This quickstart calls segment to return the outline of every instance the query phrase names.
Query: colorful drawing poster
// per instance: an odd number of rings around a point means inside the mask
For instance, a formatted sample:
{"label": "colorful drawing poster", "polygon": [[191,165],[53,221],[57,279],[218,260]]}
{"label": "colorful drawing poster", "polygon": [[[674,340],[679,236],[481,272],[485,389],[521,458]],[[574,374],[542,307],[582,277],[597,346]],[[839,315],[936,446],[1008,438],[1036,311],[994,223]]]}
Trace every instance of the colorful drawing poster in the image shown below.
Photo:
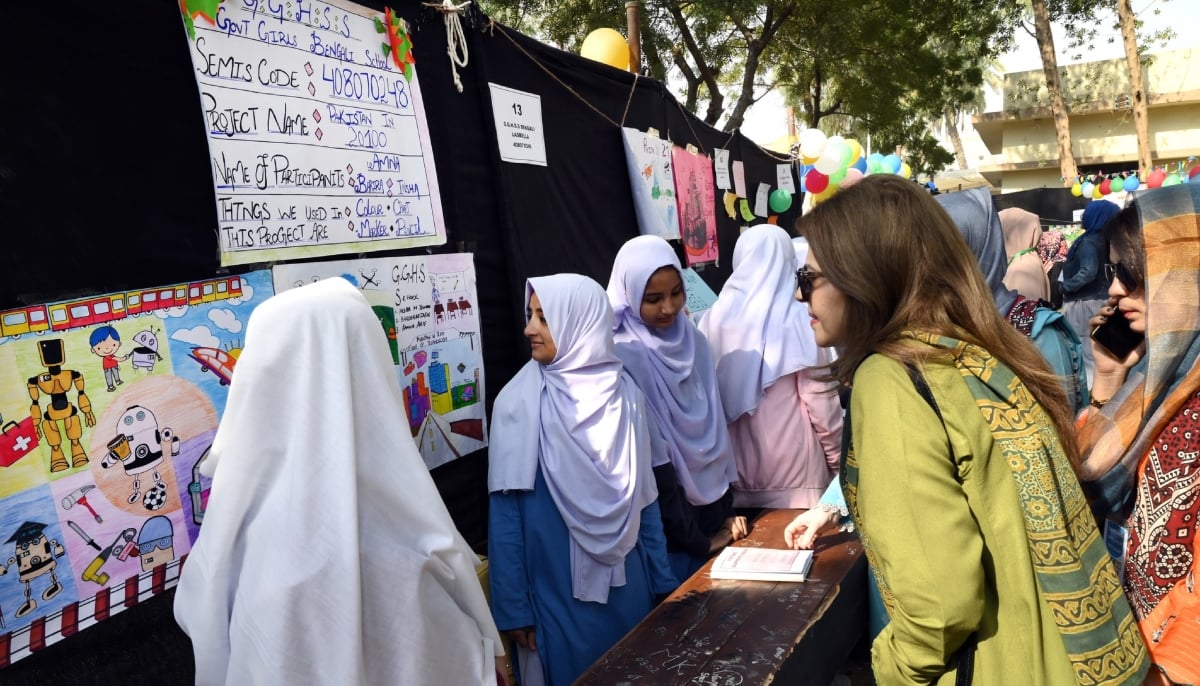
{"label": "colorful drawing poster", "polygon": [[436,245],[446,241],[440,196],[409,33],[401,20],[342,0],[315,2],[269,2],[230,0],[180,0],[189,47],[199,88],[215,185],[221,260],[226,265]]}
{"label": "colorful drawing poster", "polygon": [[467,253],[426,256],[376,258],[277,265],[272,269],[277,293],[323,278],[342,276],[351,280],[362,290],[380,318],[390,342],[402,391],[406,417],[396,419],[407,421],[422,456],[430,469],[487,446],[487,436],[484,397],[484,375],[473,256]]}
{"label": "colorful drawing poster", "polygon": [[639,227],[639,233],[659,236],[668,240],[681,238],[676,203],[674,177],[672,171],[671,142],[628,127],[622,129],[627,166]]}
{"label": "colorful drawing poster", "polygon": [[715,209],[715,193],[711,160],[707,157],[676,146],[671,151],[680,229],[688,265],[714,262],[718,259],[717,228]]}
{"label": "colorful drawing poster", "polygon": [[182,559],[195,541],[207,502],[209,481],[197,468],[213,442],[251,309],[273,293],[268,271],[0,311],[0,542],[0,668],[175,584]]}

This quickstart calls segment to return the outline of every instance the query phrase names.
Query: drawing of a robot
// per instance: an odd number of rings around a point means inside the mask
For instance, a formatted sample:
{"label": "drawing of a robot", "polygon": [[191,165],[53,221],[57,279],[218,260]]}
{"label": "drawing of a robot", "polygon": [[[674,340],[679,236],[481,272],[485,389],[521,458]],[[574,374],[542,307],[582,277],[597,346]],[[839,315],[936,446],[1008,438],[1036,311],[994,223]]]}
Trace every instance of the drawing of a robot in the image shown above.
{"label": "drawing of a robot", "polygon": [[[118,420],[115,437],[107,443],[108,451],[100,466],[106,469],[120,462],[128,476],[133,477],[132,491],[126,502],[132,504],[142,497],[143,505],[148,510],[159,510],[166,504],[167,489],[157,469],[162,462],[164,447],[169,447],[170,455],[177,455],[179,451],[179,439],[169,427],[160,429],[155,415],[146,407],[135,405],[128,408]],[[148,490],[143,498],[141,492],[141,474],[154,469],[152,474],[155,485]]]}
{"label": "drawing of a robot", "polygon": [[149,328],[135,334],[131,340],[138,345],[130,354],[132,361],[131,366],[135,369],[143,369],[149,372],[153,372],[156,362],[163,359],[158,351],[159,345],[158,338],[153,329]]}
{"label": "drawing of a robot", "polygon": [[[32,401],[30,409],[31,417],[39,435],[44,437],[51,449],[50,472],[66,471],[69,467],[81,467],[88,463],[88,457],[81,441],[84,423],[89,427],[95,426],[95,421],[90,400],[85,392],[84,378],[80,372],[63,368],[65,361],[65,347],[62,338],[38,341],[37,347],[42,364],[48,371],[28,379],[28,391]],[[62,449],[63,433],[70,444],[72,461],[69,466]],[[69,401],[68,394],[73,385],[76,392],[78,408]],[[49,396],[49,403],[43,413],[40,403],[42,395]],[[82,412],[83,418],[82,425],[79,416]]]}
{"label": "drawing of a robot", "polygon": [[63,546],[55,539],[47,539],[44,530],[47,525],[26,520],[5,543],[13,543],[15,556],[9,558],[0,569],[0,576],[7,574],[9,565],[17,565],[18,579],[24,586],[25,603],[14,613],[17,618],[23,617],[36,609],[37,603],[32,597],[32,581],[39,576],[50,574],[50,583],[41,595],[42,600],[49,601],[60,593],[64,588],[56,577],[57,558],[66,554]]}

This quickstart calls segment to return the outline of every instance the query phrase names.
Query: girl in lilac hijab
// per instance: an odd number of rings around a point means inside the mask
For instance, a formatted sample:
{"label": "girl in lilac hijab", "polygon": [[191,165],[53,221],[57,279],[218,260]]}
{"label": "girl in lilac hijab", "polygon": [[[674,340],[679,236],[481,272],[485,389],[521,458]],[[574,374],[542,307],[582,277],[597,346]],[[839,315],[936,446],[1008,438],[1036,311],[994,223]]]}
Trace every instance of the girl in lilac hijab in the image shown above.
{"label": "girl in lilac hijab", "polygon": [[528,324],[525,329],[533,357],[501,391],[495,402],[490,438],[489,487],[489,549],[492,610],[498,627],[517,645],[517,672],[523,685],[570,684],[647,614],[658,597],[678,585],[669,568],[651,464],[651,435],[645,400],[613,351],[613,315],[603,289],[593,280],[573,273],[528,279],[526,290]]}
{"label": "girl in lilac hijab", "polygon": [[747,533],[746,519],[734,515],[730,485],[737,477],[726,423],[712,420],[723,415],[711,354],[706,341],[687,316],[681,316],[686,300],[681,265],[673,248],[663,238],[647,235],[628,240],[617,254],[607,291],[614,313],[615,352],[647,399],[653,440],[654,471],[672,569],[681,582],[689,577],[714,553]]}

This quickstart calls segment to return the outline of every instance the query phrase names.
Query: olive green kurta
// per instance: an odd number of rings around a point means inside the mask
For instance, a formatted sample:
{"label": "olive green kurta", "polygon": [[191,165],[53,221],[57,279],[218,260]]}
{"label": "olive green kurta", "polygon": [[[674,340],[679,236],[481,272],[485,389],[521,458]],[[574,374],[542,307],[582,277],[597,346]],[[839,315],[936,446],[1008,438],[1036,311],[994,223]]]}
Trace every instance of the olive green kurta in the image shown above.
{"label": "olive green kurta", "polygon": [[[879,684],[953,684],[956,653],[970,634],[978,629],[979,640],[972,683],[977,686],[1021,684],[1027,686],[1077,683],[1063,640],[1042,596],[1028,545],[1021,505],[1013,477],[958,370],[949,363],[929,363],[922,371],[939,405],[947,428],[917,391],[902,364],[877,354],[864,361],[855,374],[851,401],[852,435],[857,466],[857,521],[889,609],[891,623],[877,636],[872,649],[873,668]],[[947,457],[947,433],[954,459]]]}

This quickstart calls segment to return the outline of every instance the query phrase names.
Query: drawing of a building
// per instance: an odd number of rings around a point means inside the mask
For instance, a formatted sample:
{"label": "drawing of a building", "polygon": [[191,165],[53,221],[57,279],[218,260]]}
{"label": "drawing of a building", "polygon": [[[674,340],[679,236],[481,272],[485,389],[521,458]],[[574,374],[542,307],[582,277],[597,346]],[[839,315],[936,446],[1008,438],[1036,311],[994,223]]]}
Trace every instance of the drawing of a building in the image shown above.
{"label": "drawing of a building", "polygon": [[415,433],[424,420],[431,407],[429,388],[426,385],[424,372],[418,372],[408,387],[404,389],[403,398],[405,409],[411,430]]}
{"label": "drawing of a building", "polygon": [[433,351],[429,368],[430,376],[430,387],[433,411],[439,414],[446,414],[454,410],[450,386],[449,365],[439,361],[439,352]]}

